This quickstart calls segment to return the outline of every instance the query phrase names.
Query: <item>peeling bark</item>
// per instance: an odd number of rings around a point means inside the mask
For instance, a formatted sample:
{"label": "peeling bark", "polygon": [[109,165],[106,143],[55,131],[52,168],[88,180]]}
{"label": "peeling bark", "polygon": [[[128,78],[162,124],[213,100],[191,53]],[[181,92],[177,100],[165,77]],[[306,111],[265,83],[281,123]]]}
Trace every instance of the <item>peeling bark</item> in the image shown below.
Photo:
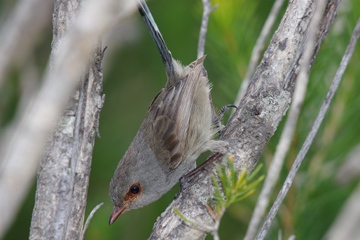
{"label": "peeling bark", "polygon": [[[30,233],[30,239],[80,239],[83,228],[88,186],[90,174],[93,148],[98,129],[100,111],[103,105],[104,99],[101,95],[102,89],[102,80],[101,65],[103,54],[100,44],[95,48],[93,61],[88,64],[88,71],[81,80],[75,94],[69,102],[63,115],[60,119],[56,130],[49,140],[46,149],[43,154],[38,171],[38,175],[35,206],[33,212]],[[67,29],[75,17],[79,6],[79,1],[55,1],[55,6],[53,19],[54,33],[52,58],[56,53],[58,44],[65,35]]]}

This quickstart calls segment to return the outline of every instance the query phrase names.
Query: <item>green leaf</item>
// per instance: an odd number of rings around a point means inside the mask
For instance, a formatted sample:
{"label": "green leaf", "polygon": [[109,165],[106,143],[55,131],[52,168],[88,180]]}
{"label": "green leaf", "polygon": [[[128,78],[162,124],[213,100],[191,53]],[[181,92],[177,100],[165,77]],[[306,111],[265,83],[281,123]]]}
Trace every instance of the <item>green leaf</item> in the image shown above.
{"label": "green leaf", "polygon": [[259,166],[250,174],[247,173],[247,169],[245,167],[239,172],[235,170],[233,161],[233,157],[229,157],[228,166],[228,170],[225,165],[216,166],[216,170],[221,186],[219,184],[215,176],[212,176],[212,181],[215,188],[214,193],[214,197],[216,201],[217,206],[216,207],[218,214],[222,209],[230,207],[230,205],[240,201],[252,195],[255,191],[256,186],[264,179],[264,176],[261,176],[256,179],[255,178],[260,171],[261,165]]}

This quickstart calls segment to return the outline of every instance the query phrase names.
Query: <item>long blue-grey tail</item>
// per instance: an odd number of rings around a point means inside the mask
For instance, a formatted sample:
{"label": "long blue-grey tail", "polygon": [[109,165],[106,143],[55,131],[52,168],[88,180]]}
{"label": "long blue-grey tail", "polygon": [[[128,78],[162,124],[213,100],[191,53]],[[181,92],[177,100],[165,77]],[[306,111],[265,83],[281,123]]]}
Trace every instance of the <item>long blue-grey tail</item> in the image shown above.
{"label": "long blue-grey tail", "polygon": [[162,58],[168,79],[168,81],[172,81],[174,79],[175,75],[175,69],[173,64],[173,60],[171,52],[168,49],[165,42],[155,21],[145,1],[141,0],[138,0],[139,4],[138,9],[151,35],[157,47]]}

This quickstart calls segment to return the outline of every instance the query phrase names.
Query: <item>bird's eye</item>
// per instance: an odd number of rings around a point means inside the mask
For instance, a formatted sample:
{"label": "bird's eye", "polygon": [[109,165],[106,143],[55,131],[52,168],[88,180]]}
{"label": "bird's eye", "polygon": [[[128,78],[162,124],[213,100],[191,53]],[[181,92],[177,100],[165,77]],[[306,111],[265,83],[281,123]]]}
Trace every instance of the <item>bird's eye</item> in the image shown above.
{"label": "bird's eye", "polygon": [[131,193],[136,194],[138,193],[140,189],[139,188],[138,186],[134,186],[130,189]]}
{"label": "bird's eye", "polygon": [[141,191],[141,187],[139,183],[134,183],[129,189],[129,191],[130,193],[135,195],[139,193]]}

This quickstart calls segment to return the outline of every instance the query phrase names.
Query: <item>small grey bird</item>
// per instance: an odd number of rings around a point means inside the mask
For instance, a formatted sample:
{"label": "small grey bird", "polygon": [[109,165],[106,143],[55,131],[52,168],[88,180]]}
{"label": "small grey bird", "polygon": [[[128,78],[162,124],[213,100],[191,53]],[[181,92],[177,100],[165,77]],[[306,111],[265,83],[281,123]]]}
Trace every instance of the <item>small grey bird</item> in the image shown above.
{"label": "small grey bird", "polygon": [[150,105],[140,128],[125,154],[117,166],[110,184],[110,194],[114,207],[108,223],[112,224],[125,211],[142,207],[155,201],[171,189],[179,180],[183,176],[196,166],[196,160],[203,151],[208,151],[226,153],[228,142],[214,140],[216,129],[213,124],[214,120],[213,107],[211,102],[210,89],[206,71],[203,66],[205,55],[185,67],[173,59],[151,14],[145,2],[139,1],[139,10],[157,46],[165,66],[167,81],[163,89],[159,92]]}

